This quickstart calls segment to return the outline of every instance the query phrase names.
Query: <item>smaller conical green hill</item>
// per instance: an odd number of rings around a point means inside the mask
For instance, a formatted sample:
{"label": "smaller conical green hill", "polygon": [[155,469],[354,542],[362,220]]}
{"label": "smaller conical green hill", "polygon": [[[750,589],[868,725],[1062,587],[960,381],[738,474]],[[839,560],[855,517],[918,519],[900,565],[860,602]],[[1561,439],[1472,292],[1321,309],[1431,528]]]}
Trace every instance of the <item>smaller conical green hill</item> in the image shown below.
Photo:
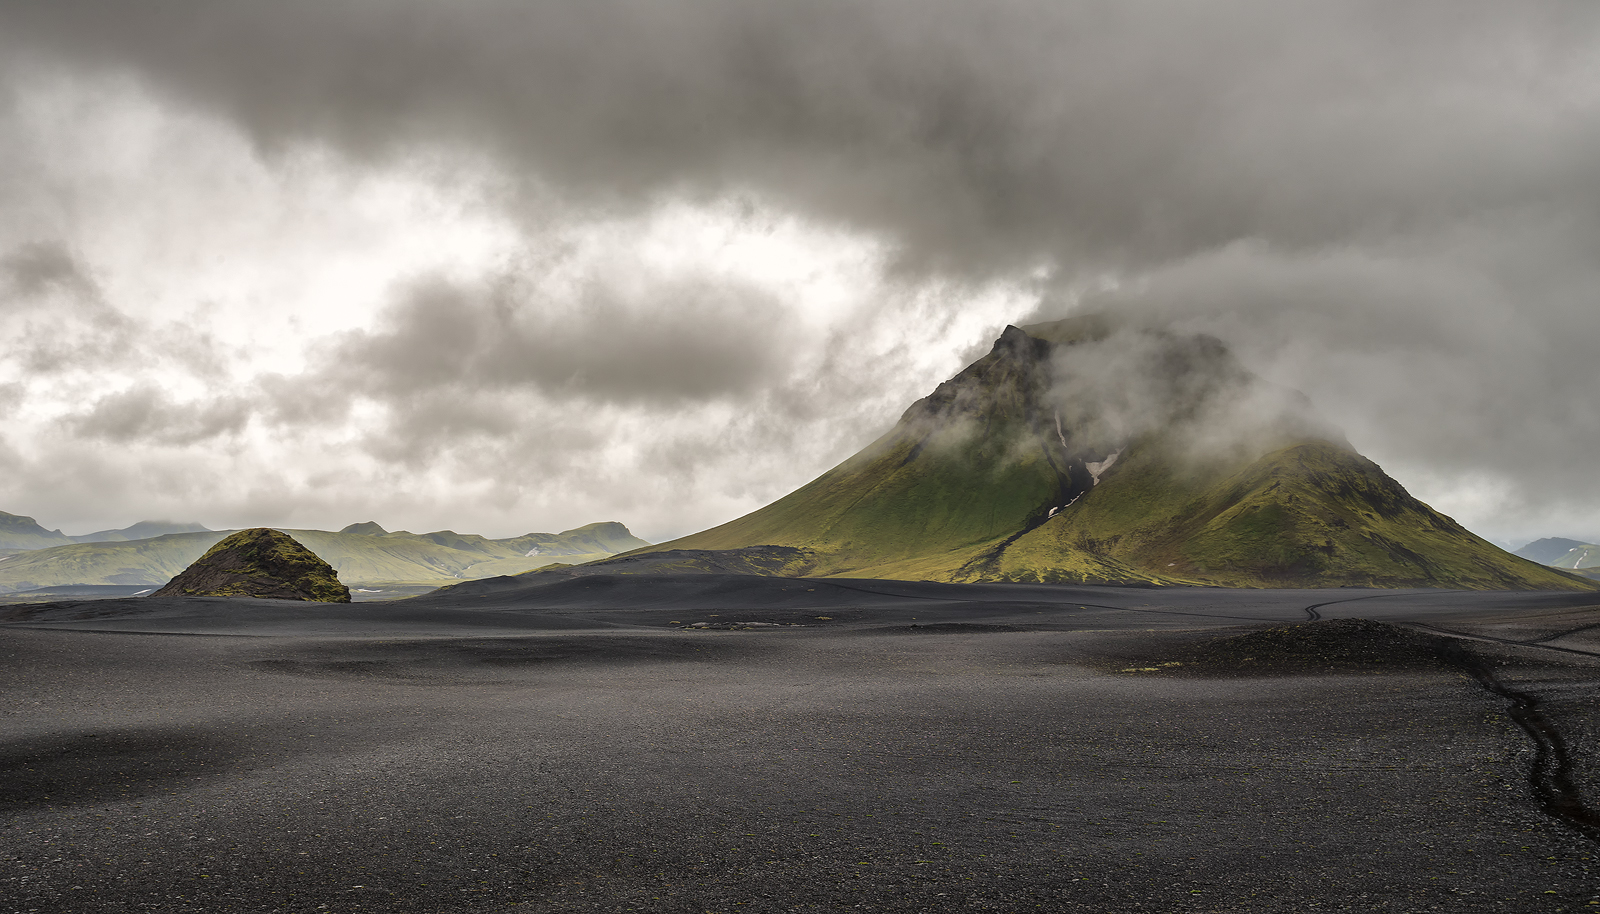
{"label": "smaller conical green hill", "polygon": [[208,596],[245,597],[343,603],[351,602],[350,592],[327,563],[286,534],[267,528],[253,528],[241,531],[224,538],[152,596]]}

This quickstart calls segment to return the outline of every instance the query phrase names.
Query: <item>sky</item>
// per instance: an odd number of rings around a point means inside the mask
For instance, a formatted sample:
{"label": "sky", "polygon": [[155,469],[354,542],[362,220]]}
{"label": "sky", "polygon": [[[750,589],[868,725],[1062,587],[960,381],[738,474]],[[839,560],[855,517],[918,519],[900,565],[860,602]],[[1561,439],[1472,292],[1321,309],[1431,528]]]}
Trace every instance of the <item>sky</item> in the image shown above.
{"label": "sky", "polygon": [[76,534],[150,519],[337,529],[355,521],[506,536],[616,519],[654,542],[715,525],[787,494],[885,432],[908,405],[987,350],[1004,326],[1094,311],[1123,313],[1222,338],[1253,372],[1305,393],[1321,414],[1415,494],[1492,540],[1600,536],[1600,362],[1600,3],[1026,0],[387,0],[232,2],[4,0],[0,17],[0,508]]}

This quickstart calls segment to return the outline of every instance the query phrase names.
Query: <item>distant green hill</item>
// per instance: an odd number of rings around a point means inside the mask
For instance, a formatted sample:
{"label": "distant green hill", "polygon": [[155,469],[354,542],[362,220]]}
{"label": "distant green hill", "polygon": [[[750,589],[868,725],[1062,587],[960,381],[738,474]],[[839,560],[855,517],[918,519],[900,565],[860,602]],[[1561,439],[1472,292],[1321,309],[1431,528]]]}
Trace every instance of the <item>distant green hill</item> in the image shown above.
{"label": "distant green hill", "polygon": [[[911,407],[889,433],[841,465],[772,504],[719,527],[590,566],[595,571],[627,565],[776,567],[786,574],[964,581],[1020,581],[1290,587],[1363,586],[1492,589],[1590,589],[1591,582],[1506,553],[1410,496],[1397,482],[1316,421],[1298,395],[1272,388],[1246,370],[1213,338],[1118,327],[1101,317],[1006,329],[991,352]],[[762,547],[787,547],[764,563],[755,557]]]}
{"label": "distant green hill", "polygon": [[34,518],[0,512],[0,555],[30,550],[42,549],[73,542],[71,538],[67,537],[58,530],[52,531],[39,526]]}
{"label": "distant green hill", "polygon": [[1514,554],[1542,564],[1553,565],[1575,548],[1586,545],[1583,541],[1557,537],[1550,537],[1534,541],[1514,551]]}
{"label": "distant green hill", "polygon": [[169,521],[142,521],[126,528],[99,531],[89,534],[69,536],[70,540],[77,543],[122,542],[151,538],[174,533],[192,533],[211,532],[205,527],[197,523],[177,523]]}
{"label": "distant green hill", "polygon": [[[385,531],[375,524],[352,525],[364,532],[285,529],[286,533],[334,567],[342,581],[354,589],[373,584],[408,584],[439,585],[456,581],[523,572],[555,562],[585,562],[648,545],[617,522],[592,524],[557,534],[533,534],[500,540],[446,531],[424,534]],[[144,585],[157,588],[182,571],[233,530],[161,535],[147,539],[59,545],[0,559],[0,593],[80,585]]]}
{"label": "distant green hill", "polygon": [[1600,566],[1600,545],[1564,538],[1551,537],[1535,541],[1517,550],[1515,554],[1552,567],[1575,570]]}
{"label": "distant green hill", "polygon": [[1553,567],[1568,569],[1585,569],[1600,566],[1600,545],[1592,544],[1584,544],[1573,548],[1566,554],[1557,560],[1550,563]]}

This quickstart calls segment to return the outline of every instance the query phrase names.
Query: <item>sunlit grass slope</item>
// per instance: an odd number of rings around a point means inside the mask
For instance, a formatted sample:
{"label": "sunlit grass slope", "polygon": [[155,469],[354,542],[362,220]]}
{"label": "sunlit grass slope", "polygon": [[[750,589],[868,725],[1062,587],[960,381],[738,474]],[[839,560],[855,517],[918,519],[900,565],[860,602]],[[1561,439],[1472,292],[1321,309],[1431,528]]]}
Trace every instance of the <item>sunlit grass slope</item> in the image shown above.
{"label": "sunlit grass slope", "polygon": [[1371,461],[1336,443],[1309,440],[1272,452],[1241,468],[1225,464],[1185,463],[1167,456],[1156,442],[1137,449],[1076,504],[999,551],[977,558],[965,571],[976,578],[1033,581],[1078,581],[1086,578],[1062,558],[1090,554],[1141,570],[1152,580],[1248,587],[1349,585],[1354,586],[1489,589],[1570,589],[1585,586],[1568,576],[1504,552],[1413,497]]}
{"label": "sunlit grass slope", "polygon": [[1600,566],[1600,545],[1590,544],[1585,544],[1573,548],[1566,554],[1551,564],[1555,567],[1567,569],[1585,569]]}

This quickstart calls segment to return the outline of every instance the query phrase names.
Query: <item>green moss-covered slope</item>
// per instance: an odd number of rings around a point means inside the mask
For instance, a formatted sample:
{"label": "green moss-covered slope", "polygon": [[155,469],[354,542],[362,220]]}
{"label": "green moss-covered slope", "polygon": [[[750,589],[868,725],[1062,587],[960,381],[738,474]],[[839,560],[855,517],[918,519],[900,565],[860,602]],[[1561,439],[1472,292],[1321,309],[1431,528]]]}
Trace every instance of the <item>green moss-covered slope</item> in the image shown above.
{"label": "green moss-covered slope", "polygon": [[743,563],[762,545],[805,550],[806,561],[785,573],[957,581],[1001,580],[1278,587],[1373,586],[1491,589],[1590,589],[1593,583],[1508,554],[1425,505],[1314,419],[1302,397],[1272,388],[1245,370],[1216,339],[1123,328],[1098,317],[1007,329],[990,352],[905,412],[896,427],[868,448],[781,500],[719,527],[626,555],[626,561],[673,552],[711,568],[720,562],[705,553],[738,549]]}
{"label": "green moss-covered slope", "polygon": [[1574,579],[1498,549],[1413,497],[1375,464],[1339,443],[1309,440],[1271,452],[1241,468],[1225,465],[1190,467],[1162,456],[1159,446],[1138,449],[1086,497],[994,555],[981,557],[965,570],[971,575],[1012,580],[1080,580],[1057,557],[1086,554],[1113,560],[1124,567],[1141,569],[1150,579],[1244,587],[1332,585],[1490,589],[1574,589]]}
{"label": "green moss-covered slope", "polygon": [[156,592],[153,596],[204,596],[249,597],[335,603],[351,602],[350,590],[340,580],[331,566],[287,534],[267,528],[253,528],[231,534],[214,545],[200,558]]}

